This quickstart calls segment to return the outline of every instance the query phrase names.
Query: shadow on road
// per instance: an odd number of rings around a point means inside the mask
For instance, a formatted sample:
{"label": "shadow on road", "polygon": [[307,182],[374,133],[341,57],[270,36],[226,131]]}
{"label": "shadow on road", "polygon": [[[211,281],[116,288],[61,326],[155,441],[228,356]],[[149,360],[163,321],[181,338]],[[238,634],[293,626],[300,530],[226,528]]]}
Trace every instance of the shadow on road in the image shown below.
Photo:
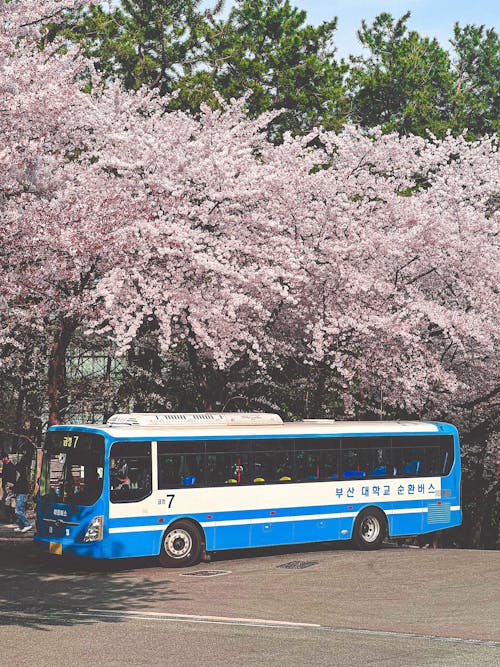
{"label": "shadow on road", "polygon": [[296,545],[290,545],[271,547],[250,548],[234,550],[228,550],[217,552],[213,552],[210,556],[210,562],[217,562],[222,563],[229,560],[243,560],[260,556],[285,555],[296,556],[302,554],[308,554],[316,552],[330,552],[352,550],[353,548],[351,544],[345,541],[331,542],[311,543]]}
{"label": "shadow on road", "polygon": [[[101,612],[122,610],[144,612],[160,604],[167,613],[170,608],[174,611],[177,602],[190,600],[186,593],[176,588],[178,571],[159,568],[163,575],[158,579],[159,564],[156,558],[142,558],[107,560],[98,560],[70,557],[61,558],[40,552],[34,543],[22,540],[18,542],[5,542],[0,545],[0,625],[17,625],[42,629],[57,626],[94,623],[91,610],[96,609]],[[350,544],[343,542],[333,543],[326,543],[219,552],[212,554],[210,560],[215,565],[230,560],[241,560],[274,555],[289,556],[291,560],[301,560],[301,554],[325,551],[345,551],[351,549]],[[120,616],[105,618],[99,615],[99,621],[120,622]],[[155,571],[154,579],[148,576],[148,570]],[[202,562],[198,569],[204,569]]]}
{"label": "shadow on road", "polygon": [[[152,601],[163,603],[166,610],[172,602],[189,599],[175,588],[167,570],[162,581],[153,581],[146,576],[134,577],[133,572],[138,569],[157,567],[155,559],[132,559],[113,561],[61,560],[41,554],[33,543],[0,544],[0,625],[16,625],[47,630],[52,626],[87,624],[95,622],[88,610],[122,610],[147,611],[151,606]],[[107,622],[119,622],[120,618],[109,618]]]}

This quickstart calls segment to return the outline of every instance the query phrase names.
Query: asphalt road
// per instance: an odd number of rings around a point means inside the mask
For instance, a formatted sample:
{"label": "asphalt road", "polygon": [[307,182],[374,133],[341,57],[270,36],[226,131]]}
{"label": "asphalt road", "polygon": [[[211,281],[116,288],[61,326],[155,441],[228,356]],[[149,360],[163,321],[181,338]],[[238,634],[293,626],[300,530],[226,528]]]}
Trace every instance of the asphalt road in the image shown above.
{"label": "asphalt road", "polygon": [[[41,558],[30,541],[21,540],[15,543],[0,543],[0,621],[4,656],[9,667],[68,665],[175,665],[200,667],[218,665],[344,665],[499,667],[500,661],[500,552],[390,548],[374,552],[358,552],[341,547],[229,554],[187,570],[160,569],[152,558],[98,564]],[[308,566],[296,570],[297,563]]]}

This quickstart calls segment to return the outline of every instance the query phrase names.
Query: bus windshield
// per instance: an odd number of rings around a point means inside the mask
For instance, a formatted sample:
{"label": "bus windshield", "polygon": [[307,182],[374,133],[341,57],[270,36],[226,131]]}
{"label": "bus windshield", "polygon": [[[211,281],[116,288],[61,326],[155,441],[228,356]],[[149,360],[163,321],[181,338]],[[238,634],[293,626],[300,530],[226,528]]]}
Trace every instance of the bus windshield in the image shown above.
{"label": "bus windshield", "polygon": [[40,482],[40,495],[42,499],[74,505],[93,505],[101,495],[103,486],[104,448],[104,440],[102,436],[91,433],[77,432],[54,431],[48,433],[44,454]]}

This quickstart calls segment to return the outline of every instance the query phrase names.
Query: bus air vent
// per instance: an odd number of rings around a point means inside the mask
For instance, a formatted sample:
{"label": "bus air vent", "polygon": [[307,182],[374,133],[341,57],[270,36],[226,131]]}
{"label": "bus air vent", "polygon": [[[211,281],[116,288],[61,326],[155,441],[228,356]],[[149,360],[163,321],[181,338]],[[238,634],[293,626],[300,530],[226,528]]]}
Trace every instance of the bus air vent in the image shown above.
{"label": "bus air vent", "polygon": [[451,513],[450,515],[451,508],[450,503],[434,503],[428,505],[427,522],[429,524],[449,523],[451,520]]}
{"label": "bus air vent", "polygon": [[112,426],[117,425],[144,426],[191,426],[206,425],[227,426],[268,425],[279,425],[283,423],[279,415],[270,413],[131,413],[127,414],[118,414],[114,415],[108,419],[107,424]]}
{"label": "bus air vent", "polygon": [[313,424],[332,424],[337,422],[333,419],[324,419],[317,418],[313,419],[304,419],[303,422]]}

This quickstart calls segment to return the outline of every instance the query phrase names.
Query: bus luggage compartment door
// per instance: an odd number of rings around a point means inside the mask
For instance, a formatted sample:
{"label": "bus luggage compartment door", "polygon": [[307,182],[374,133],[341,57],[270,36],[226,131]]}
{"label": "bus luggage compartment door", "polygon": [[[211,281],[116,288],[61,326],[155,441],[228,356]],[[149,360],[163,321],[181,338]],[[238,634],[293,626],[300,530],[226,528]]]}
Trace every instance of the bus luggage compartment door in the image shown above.
{"label": "bus luggage compartment door", "polygon": [[283,544],[288,544],[293,542],[293,520],[281,520],[278,514],[278,510],[270,510],[269,517],[265,517],[263,521],[251,524],[251,532],[250,539],[252,547],[269,546]]}

